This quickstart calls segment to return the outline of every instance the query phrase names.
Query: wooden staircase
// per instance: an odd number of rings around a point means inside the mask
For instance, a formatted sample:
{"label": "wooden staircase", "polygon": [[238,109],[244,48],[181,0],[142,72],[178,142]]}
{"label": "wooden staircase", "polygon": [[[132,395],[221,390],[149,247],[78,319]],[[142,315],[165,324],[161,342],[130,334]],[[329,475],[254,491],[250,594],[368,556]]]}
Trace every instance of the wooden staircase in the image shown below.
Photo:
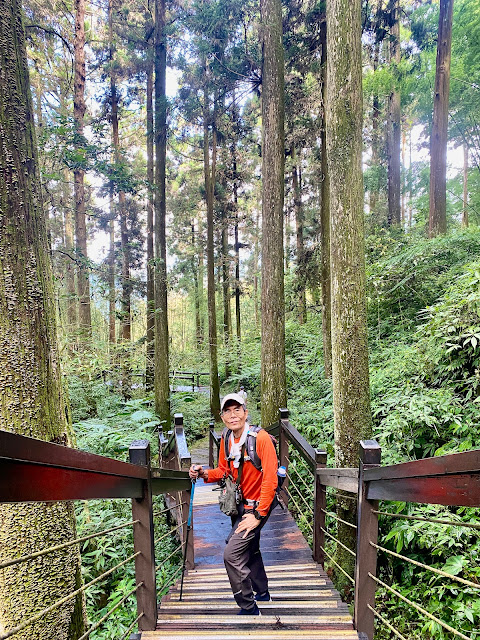
{"label": "wooden staircase", "polygon": [[230,519],[220,513],[217,502],[217,494],[212,492],[212,487],[199,482],[195,492],[194,527],[196,568],[185,575],[182,601],[179,600],[180,580],[173,586],[160,604],[156,631],[142,631],[142,640],[199,640],[246,640],[253,637],[265,640],[296,638],[315,640],[358,640],[347,605],[343,603],[326,574],[312,559],[309,547],[289,513],[276,507],[263,531],[261,547],[268,577],[272,602],[258,602],[262,616],[237,616],[238,608],[233,598],[222,557],[225,540],[230,528]]}
{"label": "wooden staircase", "polygon": [[245,640],[254,636],[266,640],[274,640],[278,638],[308,638],[312,640],[358,640],[358,634],[354,631],[347,605],[341,602],[329,579],[312,562],[308,564],[267,566],[272,601],[259,603],[261,616],[236,616],[238,608],[233,598],[225,569],[221,566],[193,570],[185,577],[182,601],[179,601],[180,583],[175,585],[161,603],[156,632],[143,632],[142,638],[180,640],[193,640],[198,637],[207,640]]}

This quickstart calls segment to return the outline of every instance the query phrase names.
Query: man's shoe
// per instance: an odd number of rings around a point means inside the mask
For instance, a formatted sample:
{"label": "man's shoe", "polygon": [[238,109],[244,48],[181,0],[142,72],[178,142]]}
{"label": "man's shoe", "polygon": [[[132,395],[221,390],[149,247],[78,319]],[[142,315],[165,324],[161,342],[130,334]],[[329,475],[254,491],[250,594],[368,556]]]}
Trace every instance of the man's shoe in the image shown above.
{"label": "man's shoe", "polygon": [[260,611],[256,603],[255,602],[254,608],[250,609],[246,609],[242,608],[238,611],[237,615],[261,615]]}
{"label": "man's shoe", "polygon": [[262,593],[257,593],[254,597],[256,601],[266,602],[270,602],[271,601],[271,597],[269,591],[267,590],[266,592]]}

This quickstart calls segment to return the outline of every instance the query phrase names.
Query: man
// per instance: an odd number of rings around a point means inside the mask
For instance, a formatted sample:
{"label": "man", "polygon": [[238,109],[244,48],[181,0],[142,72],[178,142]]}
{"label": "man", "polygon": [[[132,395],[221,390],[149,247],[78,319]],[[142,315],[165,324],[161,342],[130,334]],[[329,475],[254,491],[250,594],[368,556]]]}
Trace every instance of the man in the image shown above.
{"label": "man", "polygon": [[[278,483],[277,474],[277,456],[271,437],[261,428],[256,434],[256,451],[263,467],[259,471],[250,460],[245,460],[245,445],[249,427],[247,420],[248,414],[243,398],[237,392],[224,396],[221,405],[221,417],[227,428],[223,432],[220,446],[218,467],[214,469],[204,469],[199,465],[193,465],[190,469],[190,478],[202,477],[206,483],[218,481],[226,474],[237,480],[243,454],[244,460],[240,483],[244,504],[239,504],[239,513],[232,521],[232,529],[227,539],[227,543],[224,553],[224,561],[234,597],[240,609],[238,615],[261,615],[256,601],[270,601],[268,582],[260,550],[260,532],[276,502],[275,497]],[[226,459],[225,438],[228,430],[232,430],[227,448],[229,455]]]}

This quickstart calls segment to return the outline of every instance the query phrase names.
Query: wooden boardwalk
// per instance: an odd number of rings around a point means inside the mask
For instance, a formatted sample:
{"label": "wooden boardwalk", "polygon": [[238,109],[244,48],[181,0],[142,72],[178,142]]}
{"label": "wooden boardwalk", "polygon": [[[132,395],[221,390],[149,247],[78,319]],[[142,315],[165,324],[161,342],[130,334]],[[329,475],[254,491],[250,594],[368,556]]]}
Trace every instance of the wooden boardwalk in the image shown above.
{"label": "wooden boardwalk", "polygon": [[213,485],[205,485],[199,480],[195,492],[194,523],[196,568],[185,575],[182,601],[179,601],[180,583],[175,584],[159,606],[157,631],[142,632],[142,640],[168,638],[172,640],[244,640],[255,637],[264,640],[298,638],[313,640],[358,640],[348,608],[340,599],[331,582],[321,568],[313,562],[310,549],[290,514],[277,506],[262,532],[261,547],[267,572],[272,601],[260,603],[261,616],[236,616],[238,608],[233,598],[223,562],[223,551],[230,528],[230,519],[219,512],[216,492],[212,492]]}

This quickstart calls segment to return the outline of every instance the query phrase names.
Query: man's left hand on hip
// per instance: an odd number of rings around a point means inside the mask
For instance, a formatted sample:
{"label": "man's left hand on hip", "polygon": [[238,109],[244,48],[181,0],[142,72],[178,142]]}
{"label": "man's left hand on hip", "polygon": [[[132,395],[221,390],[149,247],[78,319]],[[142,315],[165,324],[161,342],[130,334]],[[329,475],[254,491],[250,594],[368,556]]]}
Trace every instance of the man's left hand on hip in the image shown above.
{"label": "man's left hand on hip", "polygon": [[242,518],[242,520],[239,525],[235,531],[235,533],[240,533],[245,530],[245,534],[241,538],[246,538],[249,533],[254,529],[260,525],[260,521],[255,517],[253,513],[246,513]]}

